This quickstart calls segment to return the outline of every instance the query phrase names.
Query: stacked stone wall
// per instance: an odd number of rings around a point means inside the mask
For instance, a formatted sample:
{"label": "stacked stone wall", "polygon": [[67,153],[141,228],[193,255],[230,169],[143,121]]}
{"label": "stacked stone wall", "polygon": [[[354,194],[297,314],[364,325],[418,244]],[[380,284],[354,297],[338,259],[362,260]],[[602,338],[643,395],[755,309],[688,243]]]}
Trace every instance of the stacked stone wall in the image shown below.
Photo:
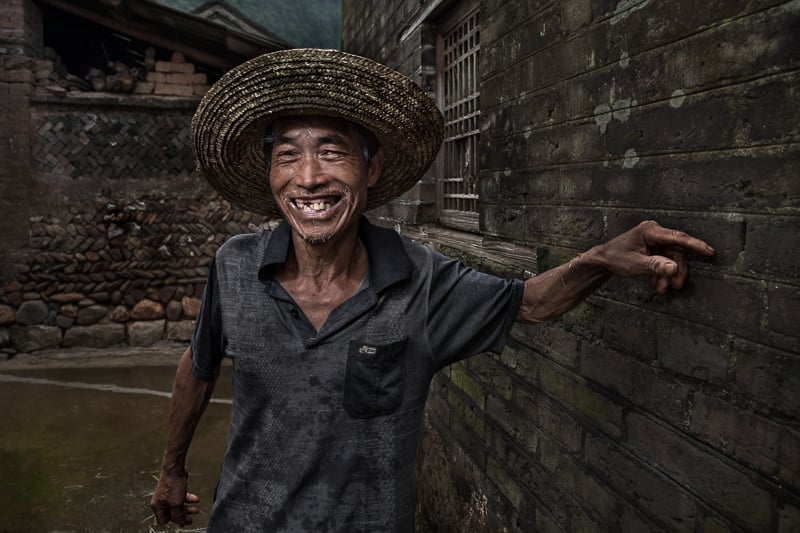
{"label": "stacked stone wall", "polygon": [[[800,7],[796,1],[715,1],[701,5],[683,1],[563,0],[559,1],[485,0],[480,2],[480,228],[486,242],[505,242],[534,249],[540,271],[552,267],[650,217],[708,240],[718,251],[712,260],[691,259],[688,287],[664,297],[654,295],[644,280],[614,280],[556,323],[515,327],[505,351],[452,366],[436,375],[429,399],[418,474],[417,501],[436,531],[596,531],[787,532],[800,530],[800,341],[800,262],[793,251],[800,248],[800,109],[797,78]],[[414,75],[407,39],[426,9],[435,27],[437,9],[462,3],[390,1],[378,8],[364,0],[345,1],[344,49],[384,59]],[[476,253],[454,245],[442,250],[484,270],[492,249]],[[417,234],[435,234],[430,224]]]}
{"label": "stacked stone wall", "polygon": [[119,344],[146,346],[160,340],[189,341],[214,251],[229,235],[265,229],[264,220],[248,213],[232,210],[226,202],[215,200],[214,195],[201,186],[199,191],[181,195],[164,190],[130,195],[96,195],[90,202],[78,197],[56,213],[36,214],[30,218],[30,246],[16,254],[15,275],[0,285],[0,349],[8,354],[78,346],[103,348]]}
{"label": "stacked stone wall", "polygon": [[61,85],[66,79],[81,86],[88,84],[68,75],[56,54],[42,44],[42,16],[36,4],[29,0],[13,0],[0,7],[0,162],[0,340],[0,352],[13,356],[17,353],[78,346],[105,347],[121,344],[146,345],[164,339],[186,342],[189,338],[210,264],[217,247],[230,235],[264,229],[266,220],[238,210],[220,200],[195,172],[189,137],[191,116],[207,86],[206,74],[195,74],[195,65],[174,53],[170,61],[157,61],[151,53],[151,74],[160,73],[165,79],[153,81],[148,94],[97,93]]}

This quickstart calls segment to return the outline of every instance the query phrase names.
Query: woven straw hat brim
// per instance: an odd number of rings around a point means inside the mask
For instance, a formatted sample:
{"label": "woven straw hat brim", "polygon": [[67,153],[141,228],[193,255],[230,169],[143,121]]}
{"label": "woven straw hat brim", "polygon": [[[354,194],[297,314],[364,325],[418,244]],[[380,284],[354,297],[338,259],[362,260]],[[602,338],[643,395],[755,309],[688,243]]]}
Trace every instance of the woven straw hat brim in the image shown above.
{"label": "woven straw hat brim", "polygon": [[378,182],[367,194],[367,209],[375,208],[402,194],[416,183],[431,165],[441,145],[443,133],[443,118],[433,100],[416,84],[404,75],[367,58],[332,50],[294,49],[266,54],[245,62],[226,73],[204,96],[192,120],[192,140],[199,169],[212,186],[228,201],[249,211],[275,217],[282,216],[270,192],[263,151],[263,137],[266,126],[281,116],[319,115],[343,118],[362,125],[374,133],[384,148],[385,156],[384,168]]}

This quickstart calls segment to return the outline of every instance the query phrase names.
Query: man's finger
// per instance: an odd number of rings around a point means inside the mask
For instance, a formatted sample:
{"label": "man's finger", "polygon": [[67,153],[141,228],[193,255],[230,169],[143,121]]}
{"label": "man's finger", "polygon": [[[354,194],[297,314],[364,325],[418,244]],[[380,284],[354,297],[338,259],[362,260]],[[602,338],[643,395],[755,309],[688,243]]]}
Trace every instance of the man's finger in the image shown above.
{"label": "man's finger", "polygon": [[662,277],[658,278],[655,289],[657,293],[661,294],[665,294],[670,283],[670,278]]}
{"label": "man's finger", "polygon": [[170,507],[170,517],[171,521],[180,526],[186,525],[188,523],[183,504],[179,505]]}
{"label": "man's finger", "polygon": [[650,274],[660,277],[670,277],[678,273],[678,265],[675,261],[663,256],[654,255],[647,258],[646,268]]}
{"label": "man's finger", "polygon": [[676,251],[668,254],[677,264],[678,268],[678,273],[670,278],[670,284],[671,288],[678,290],[683,288],[684,283],[688,275],[688,258],[686,254],[681,252]]}
{"label": "man's finger", "polygon": [[187,492],[185,498],[185,503],[199,503],[200,499],[197,495],[189,492]]}
{"label": "man's finger", "polygon": [[169,517],[168,508],[159,504],[150,505],[153,510],[156,520],[159,525],[164,525],[169,521]]}
{"label": "man's finger", "polygon": [[649,246],[675,246],[683,248],[705,256],[712,256],[715,252],[713,248],[707,243],[697,238],[691,236],[681,231],[665,228],[655,223],[645,225],[645,240]]}

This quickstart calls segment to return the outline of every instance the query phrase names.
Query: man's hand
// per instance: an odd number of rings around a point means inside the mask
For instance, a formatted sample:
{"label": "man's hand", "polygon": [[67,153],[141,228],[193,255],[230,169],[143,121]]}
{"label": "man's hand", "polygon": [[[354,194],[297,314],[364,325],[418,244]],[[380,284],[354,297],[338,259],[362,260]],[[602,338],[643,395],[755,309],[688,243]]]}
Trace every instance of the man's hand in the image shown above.
{"label": "man's hand", "polygon": [[645,221],[627,232],[603,244],[594,247],[570,261],[527,280],[521,305],[516,318],[521,323],[538,323],[556,319],[582,301],[613,274],[625,277],[650,276],[652,286],[662,295],[669,287],[680,289],[685,282],[688,272],[688,253],[692,252],[706,256],[714,255],[714,250],[707,243],[679,231],[664,228],[652,221]]}
{"label": "man's hand", "polygon": [[599,246],[592,250],[607,270],[613,274],[625,277],[650,276],[651,286],[660,294],[665,293],[668,287],[675,289],[682,288],[688,273],[688,252],[692,252],[705,256],[712,256],[714,252],[713,248],[703,241],[690,236],[683,232],[662,227],[653,221],[644,221],[634,228]]}
{"label": "man's hand", "polygon": [[162,525],[171,521],[180,526],[191,524],[193,519],[188,515],[196,514],[200,511],[198,507],[199,499],[195,494],[187,492],[187,474],[184,472],[178,475],[173,475],[162,471],[157,485],[150,502],[151,507],[158,523]]}

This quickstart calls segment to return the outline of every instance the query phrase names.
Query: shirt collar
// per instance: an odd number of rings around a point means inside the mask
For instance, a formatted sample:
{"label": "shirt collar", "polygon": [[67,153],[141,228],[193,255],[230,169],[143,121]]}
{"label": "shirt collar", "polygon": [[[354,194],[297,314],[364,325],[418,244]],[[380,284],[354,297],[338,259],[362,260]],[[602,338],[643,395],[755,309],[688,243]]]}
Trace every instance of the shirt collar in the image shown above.
{"label": "shirt collar", "polygon": [[[370,287],[377,293],[396,283],[410,277],[412,269],[412,265],[398,232],[373,225],[363,215],[359,222],[359,235],[366,248],[369,262]],[[276,228],[271,232],[258,273],[259,279],[263,282],[272,278],[271,270],[274,265],[285,263],[291,243],[291,228],[286,220],[282,220]]]}

